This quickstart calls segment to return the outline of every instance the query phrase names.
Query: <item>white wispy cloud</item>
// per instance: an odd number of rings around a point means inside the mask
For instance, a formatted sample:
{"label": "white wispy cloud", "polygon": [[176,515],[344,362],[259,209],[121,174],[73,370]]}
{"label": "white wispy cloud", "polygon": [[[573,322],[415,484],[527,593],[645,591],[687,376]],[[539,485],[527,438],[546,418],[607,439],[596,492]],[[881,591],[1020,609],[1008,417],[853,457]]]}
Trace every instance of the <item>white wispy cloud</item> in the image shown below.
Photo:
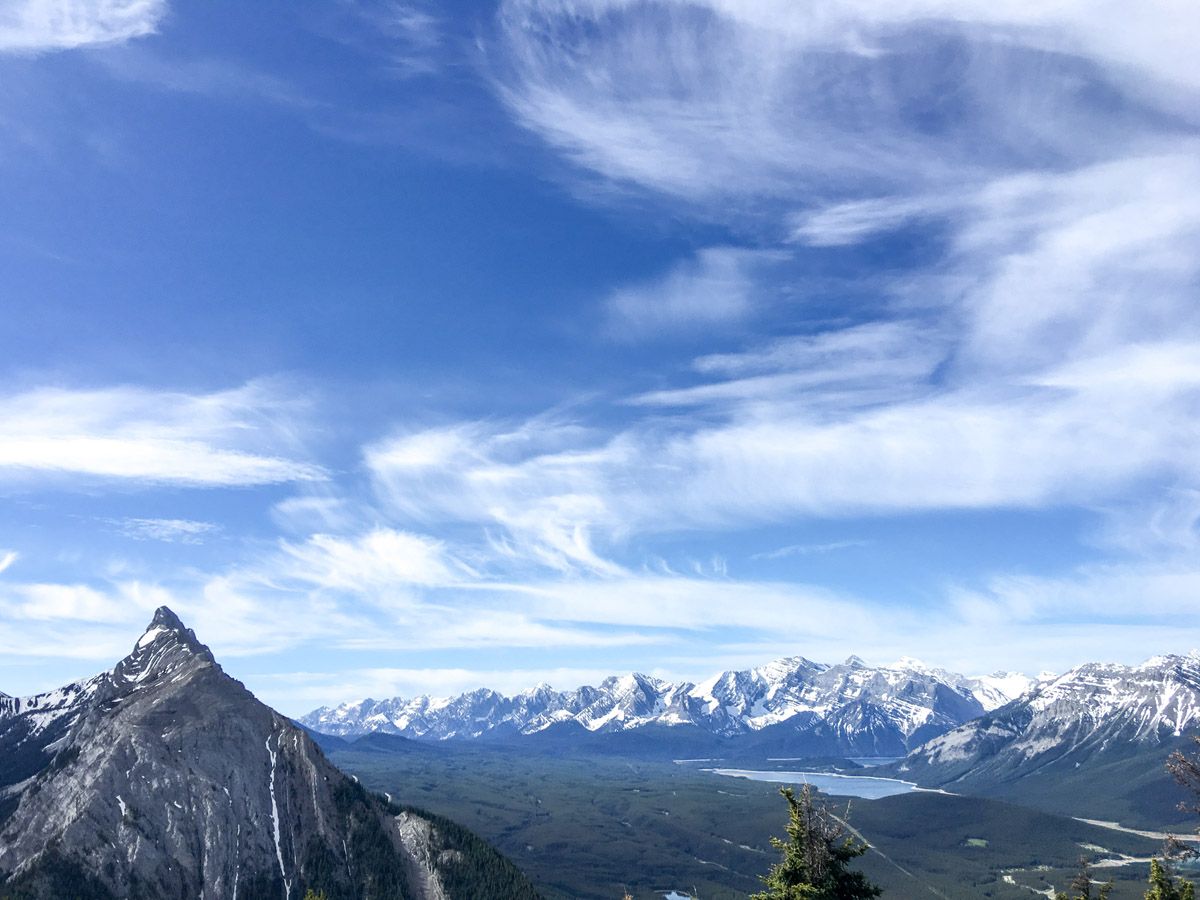
{"label": "white wispy cloud", "polygon": [[396,77],[405,78],[430,75],[438,71],[442,63],[440,51],[444,42],[444,24],[434,3],[423,0],[351,0],[338,5],[337,20],[329,25],[329,31],[336,39],[376,58],[388,73]]}
{"label": "white wispy cloud", "polygon": [[391,514],[405,516],[421,522],[471,522],[498,526],[506,536],[493,542],[493,550],[502,554],[523,553],[542,565],[564,571],[581,570],[610,575],[620,573],[621,567],[597,554],[592,546],[592,531],[600,521],[617,528],[601,484],[607,459],[622,453],[620,446],[578,446],[592,434],[587,429],[539,418],[514,428],[471,422],[403,434],[368,447],[364,456],[379,495]]}
{"label": "white wispy cloud", "polygon": [[15,551],[0,551],[0,574],[6,571],[19,559],[19,554]]}
{"label": "white wispy cloud", "polygon": [[114,660],[126,654],[155,608],[173,600],[171,593],[159,586],[131,581],[116,581],[96,584],[45,581],[26,583],[6,582],[0,585],[0,635],[0,651],[12,658],[35,657]]}
{"label": "white wispy cloud", "polygon": [[272,573],[273,580],[286,572],[290,578],[322,588],[356,592],[364,594],[377,587],[394,587],[400,585],[444,585],[462,581],[473,574],[470,569],[452,558],[443,542],[421,535],[389,529],[378,528],[361,535],[348,537],[318,534],[299,544],[284,542],[281,548],[287,564]]}
{"label": "white wispy cloud", "polygon": [[607,298],[606,307],[611,331],[620,337],[641,338],[683,331],[691,331],[740,321],[755,312],[763,298],[756,296],[762,285],[756,274],[787,257],[777,251],[753,250],[731,247],[711,247],[700,250],[693,258],[677,264],[662,276],[644,283],[620,287]]}
{"label": "white wispy cloud", "polygon": [[137,540],[149,540],[179,543],[201,543],[206,536],[220,530],[220,526],[215,523],[183,519],[145,518],[126,518],[114,521],[114,525],[124,534]]}
{"label": "white wispy cloud", "polygon": [[864,540],[841,540],[837,541],[786,545],[772,550],[755,554],[750,558],[770,560],[779,559],[796,556],[805,556],[822,555],[848,549],[860,548],[870,546],[871,542]]}
{"label": "white wispy cloud", "polygon": [[4,610],[7,616],[22,619],[45,620],[106,621],[123,616],[124,609],[120,599],[86,585],[45,583],[13,586],[6,588],[7,597],[4,602]]}
{"label": "white wispy cloud", "polygon": [[140,632],[137,625],[129,623],[122,627],[77,620],[44,621],[14,620],[4,617],[4,628],[0,630],[0,651],[8,662],[35,660],[66,664],[72,675],[65,677],[45,672],[22,688],[7,684],[6,692],[29,694],[54,689],[75,678],[85,677],[103,670],[128,653]]}
{"label": "white wispy cloud", "polygon": [[522,599],[522,607],[535,616],[598,625],[686,631],[702,633],[717,629],[745,629],[764,632],[774,629],[798,644],[817,636],[827,637],[851,629],[882,627],[873,615],[870,603],[816,585],[677,576],[641,575],[606,580],[572,581],[540,581],[511,585],[508,591]]}
{"label": "white wispy cloud", "polygon": [[283,499],[270,508],[272,519],[286,532],[303,534],[352,532],[358,524],[371,518],[370,509],[363,509],[361,504],[337,492],[337,486],[330,482],[305,482],[305,493]]}
{"label": "white wispy cloud", "polygon": [[930,196],[910,195],[853,200],[804,210],[791,216],[791,240],[816,247],[833,247],[850,245],[885,232],[894,231],[917,220],[934,220],[946,217],[961,209],[963,199],[934,194]]}
{"label": "white wispy cloud", "polygon": [[[854,397],[840,408],[811,401],[804,393],[771,396],[730,410],[714,425],[706,415],[690,421],[652,419],[599,442],[507,459],[495,452],[508,432],[478,422],[469,427],[474,437],[425,465],[401,465],[384,450],[368,457],[384,500],[395,515],[438,513],[446,519],[505,529],[514,540],[557,552],[562,561],[596,569],[594,538],[713,525],[734,528],[791,516],[877,514],[922,510],[1036,507],[1060,503],[1087,504],[1118,496],[1147,477],[1196,478],[1198,384],[1185,369],[1171,370],[1170,382],[1154,388],[1102,374],[1129,366],[1124,351],[1093,359],[1097,373],[1079,385],[1063,386],[1073,369],[1050,369],[1027,382],[956,388],[915,385],[918,398],[861,407]],[[1144,346],[1143,356],[1176,359],[1200,349],[1199,343]]]}
{"label": "white wispy cloud", "polygon": [[321,467],[290,455],[300,451],[291,415],[297,404],[264,384],[250,384],[234,390],[193,394],[125,387],[77,390],[46,388],[0,396],[0,479],[9,480],[51,475],[154,484],[170,483],[196,487],[254,485],[323,479]]}
{"label": "white wispy cloud", "polygon": [[[938,0],[886,4],[842,0],[816,8],[773,0],[627,3],[620,0],[562,4],[509,0],[502,5],[496,42],[497,88],[516,118],[584,169],[609,180],[648,188],[704,207],[717,216],[762,218],[774,202],[848,195],[860,199],[972,183],[1013,168],[1084,163],[1137,144],[1138,105],[1183,110],[1182,96],[1200,87],[1200,75],[1186,48],[1200,32],[1200,16],[1166,0],[1146,6],[1136,27],[1121,35],[1088,3],[1057,4],[1042,11],[1018,2],[981,6]],[[1127,96],[1129,104],[1100,100],[1074,88],[1082,77]]]}
{"label": "white wispy cloud", "polygon": [[[283,542],[251,563],[160,584],[126,580],[89,584],[7,583],[0,592],[0,622],[29,639],[23,650],[17,642],[5,649],[14,657],[45,656],[92,658],[92,653],[109,648],[119,635],[135,632],[157,605],[169,604],[223,656],[256,655],[315,645],[328,649],[401,652],[528,648],[535,651],[672,646],[686,633],[707,634],[716,629],[771,630],[798,640],[813,636],[827,638],[851,621],[868,628],[870,616],[863,604],[816,587],[731,581],[721,572],[717,577],[631,575],[609,578],[544,577],[516,582],[474,571],[458,562],[452,548],[421,535],[380,529],[355,536],[316,536],[301,544]],[[64,625],[90,639],[54,650],[42,638]]]}
{"label": "white wispy cloud", "polygon": [[[517,602],[508,586],[473,570],[462,558],[471,555],[470,547],[461,551],[426,535],[378,528],[364,532],[337,536],[317,534],[302,542],[283,541],[244,563],[159,584],[116,581],[88,588],[84,595],[115,618],[118,607],[126,612],[119,620],[130,621],[144,605],[126,602],[132,591],[168,603],[222,655],[241,656],[280,652],[297,647],[318,645],[326,649],[408,652],[479,648],[576,648],[617,647],[661,643],[664,637],[627,628],[596,627]],[[15,618],[31,618],[31,606],[14,600],[7,610]],[[15,584],[9,596],[27,598],[32,587]],[[69,585],[73,597],[81,589]]]}
{"label": "white wispy cloud", "polygon": [[153,34],[167,11],[167,0],[10,0],[0,7],[0,52],[35,53],[117,43]]}
{"label": "white wispy cloud", "polygon": [[1143,558],[1153,558],[1200,551],[1200,488],[1176,486],[1123,506],[1103,510],[1103,520],[1091,537],[1104,549],[1114,549]]}
{"label": "white wispy cloud", "polygon": [[[995,576],[978,588],[953,591],[950,598],[963,620],[984,629],[998,623],[1031,623],[1066,619],[1075,623],[1110,623],[1118,626],[1139,621],[1149,624],[1177,623],[1182,634],[1195,634],[1200,625],[1200,612],[1195,601],[1200,589],[1200,569],[1192,559],[1176,558],[1162,560],[1090,564],[1060,575],[1046,576],[1005,574]],[[1178,639],[1167,646],[1179,648]]]}
{"label": "white wispy cloud", "polygon": [[1142,7],[1143,15],[1127,29],[1115,28],[1107,11],[1119,9],[1116,5],[1077,0],[1046,5],[1013,0],[984,5],[962,3],[957,0],[911,0],[886,4],[865,0],[839,0],[817,10],[779,0],[710,0],[709,7],[746,24],[779,31],[818,46],[831,44],[868,54],[879,50],[864,38],[862,29],[935,21],[978,26],[1003,41],[1025,42],[1033,47],[1082,54],[1101,60],[1127,65],[1168,81],[1184,84],[1200,84],[1200,66],[1187,48],[1200,31],[1200,17],[1170,0],[1152,0]]}
{"label": "white wispy cloud", "polygon": [[1196,152],[1200,144],[1192,141],[1159,152],[1131,157],[1063,174],[1023,175],[997,181],[982,191],[977,209],[961,224],[945,274],[963,287],[949,298],[961,303],[969,317],[963,363],[975,371],[1009,372],[1059,364],[1067,357],[1099,356],[1127,344],[1194,337],[1200,333],[1200,317],[1194,304],[1200,264],[1191,250],[1200,238],[1200,166]]}
{"label": "white wispy cloud", "polygon": [[933,322],[894,320],[774,339],[741,352],[706,355],[695,360],[692,367],[702,381],[691,386],[663,389],[639,395],[629,401],[632,405],[650,407],[736,407],[763,401],[789,401],[812,410],[831,407],[843,410],[852,405],[867,407],[910,398],[924,392],[929,377],[946,358],[952,346]]}

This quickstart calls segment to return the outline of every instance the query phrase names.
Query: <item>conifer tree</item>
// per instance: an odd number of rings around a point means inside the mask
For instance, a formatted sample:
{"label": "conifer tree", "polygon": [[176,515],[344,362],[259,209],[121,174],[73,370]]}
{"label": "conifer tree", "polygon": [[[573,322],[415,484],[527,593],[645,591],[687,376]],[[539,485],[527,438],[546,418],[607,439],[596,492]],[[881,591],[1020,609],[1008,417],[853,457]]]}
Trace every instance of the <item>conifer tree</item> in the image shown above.
{"label": "conifer tree", "polygon": [[1151,861],[1150,888],[1144,896],[1146,900],[1195,900],[1194,885],[1181,879],[1176,880],[1161,860],[1155,859]]}
{"label": "conifer tree", "polygon": [[[1186,754],[1181,751],[1174,752],[1168,760],[1167,769],[1176,779],[1179,783],[1189,790],[1192,795],[1192,799],[1181,803],[1180,808],[1187,811],[1200,813],[1200,750],[1192,754]],[[1200,737],[1194,737],[1194,742],[1200,749]]]}
{"label": "conifer tree", "polygon": [[1080,868],[1069,888],[1071,893],[1059,892],[1055,895],[1055,900],[1094,900],[1106,900],[1115,885],[1111,880],[1100,885],[1097,893],[1093,894],[1094,883],[1090,867],[1084,857],[1080,862]]}
{"label": "conifer tree", "polygon": [[786,829],[786,839],[772,838],[772,845],[781,852],[782,858],[762,879],[767,889],[752,896],[751,900],[867,900],[880,896],[881,890],[867,880],[864,875],[849,868],[850,862],[867,851],[867,845],[857,841],[823,809],[818,809],[814,803],[810,786],[805,785],[798,798],[791,787],[780,789],[789,806],[789,819]]}
{"label": "conifer tree", "polygon": [[[1200,813],[1200,751],[1189,754],[1176,750],[1169,759],[1166,767],[1180,784],[1189,790],[1192,796],[1191,800],[1179,803],[1182,810]],[[1173,876],[1165,863],[1156,859],[1151,862],[1150,889],[1145,895],[1146,900],[1194,900],[1195,892],[1194,884]],[[1170,856],[1174,852],[1189,854],[1195,853],[1180,842],[1172,838],[1167,843],[1166,854]],[[1200,737],[1193,737],[1195,744],[1200,748]]]}

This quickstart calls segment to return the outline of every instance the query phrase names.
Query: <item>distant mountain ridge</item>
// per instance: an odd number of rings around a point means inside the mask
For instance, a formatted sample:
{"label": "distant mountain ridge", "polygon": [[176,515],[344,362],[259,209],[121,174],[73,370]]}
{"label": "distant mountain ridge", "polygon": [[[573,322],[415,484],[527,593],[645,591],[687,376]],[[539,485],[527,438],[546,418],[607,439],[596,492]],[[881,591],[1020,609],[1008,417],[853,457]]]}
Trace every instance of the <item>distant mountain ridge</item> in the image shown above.
{"label": "distant mountain ridge", "polygon": [[1078,810],[1089,795],[1125,796],[1132,812],[1167,822],[1178,801],[1178,793],[1162,766],[1171,751],[1190,745],[1190,738],[1200,733],[1200,651],[1183,655],[1156,656],[1137,666],[1089,662],[1039,685],[1023,697],[934,738],[891,767],[897,775],[926,786],[1025,800],[1052,810]]}
{"label": "distant mountain ridge", "polygon": [[465,900],[537,897],[532,887],[509,862],[455,824],[375,798],[331,764],[303,730],[255,699],[241,684],[224,673],[209,652],[169,609],[161,607],[131,653],[107,673],[30,699],[0,697],[0,895],[20,900],[139,900],[210,897],[250,900],[299,900],[310,887],[334,900]]}
{"label": "distant mountain ridge", "polygon": [[638,673],[607,678],[598,685],[558,692],[543,684],[511,697],[486,688],[443,699],[424,697],[368,700],[317,709],[297,721],[316,732],[343,737],[379,732],[426,740],[532,738],[548,739],[643,733],[732,740],[799,752],[859,755],[901,755],[926,740],[1008,702],[1035,683],[1029,677],[1004,673],[971,679],[905,658],[890,666],[871,667],[855,656],[838,665],[821,664],[799,656],[781,659],[753,669],[721,672],[698,684],[669,682]]}
{"label": "distant mountain ridge", "polygon": [[934,738],[915,752],[900,768],[948,783],[988,775],[1020,778],[1052,763],[1075,762],[1095,754],[1124,747],[1155,746],[1200,727],[1200,651],[1184,656],[1159,656],[1136,666],[1092,663],[1077,667],[990,714]]}

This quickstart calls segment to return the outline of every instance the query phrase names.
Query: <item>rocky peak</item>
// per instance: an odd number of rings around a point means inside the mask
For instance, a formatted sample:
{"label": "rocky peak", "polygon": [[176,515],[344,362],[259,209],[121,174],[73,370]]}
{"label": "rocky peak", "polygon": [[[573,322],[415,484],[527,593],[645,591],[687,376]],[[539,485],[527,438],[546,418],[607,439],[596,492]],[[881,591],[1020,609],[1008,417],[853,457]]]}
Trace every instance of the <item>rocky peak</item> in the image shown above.
{"label": "rocky peak", "polygon": [[409,896],[415,900],[467,900],[468,894],[451,891],[443,877],[454,867],[468,883],[486,886],[469,894],[470,900],[537,900],[532,887],[513,867],[460,828],[390,806],[335,769],[306,734],[262,703],[218,666],[209,652],[169,609],[160,608],[129,656],[108,673],[28,700],[29,709],[16,716],[0,717],[0,897],[252,897],[261,900],[299,900],[308,889],[336,898]]}
{"label": "rocky peak", "polygon": [[157,628],[190,633],[194,640],[194,634],[187,628],[176,614],[168,606],[161,606],[156,609],[148,629]]}
{"label": "rocky peak", "polygon": [[199,642],[194,632],[185,626],[175,613],[164,605],[157,609],[149,625],[128,656],[119,662],[112,672],[114,687],[119,689],[154,682],[166,676],[179,676],[186,670],[217,665],[208,648]]}

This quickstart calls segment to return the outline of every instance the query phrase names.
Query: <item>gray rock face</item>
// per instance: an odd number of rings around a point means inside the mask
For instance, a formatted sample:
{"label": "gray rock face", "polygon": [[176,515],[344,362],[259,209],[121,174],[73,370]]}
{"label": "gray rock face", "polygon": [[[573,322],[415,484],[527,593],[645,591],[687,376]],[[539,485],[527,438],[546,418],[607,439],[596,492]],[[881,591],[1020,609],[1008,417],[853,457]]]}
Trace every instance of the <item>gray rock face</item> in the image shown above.
{"label": "gray rock face", "polygon": [[[206,647],[169,610],[162,608],[130,654],[109,672],[22,709],[6,697],[9,713],[0,716],[0,742],[8,735],[52,759],[30,778],[27,765],[4,776],[18,803],[0,825],[0,873],[19,896],[50,897],[67,881],[86,881],[92,896],[124,898],[301,898],[308,887],[326,891],[330,898],[453,898],[445,887],[435,827],[413,828],[420,815],[389,807],[332,766],[304,732],[260,702],[221,670]],[[508,862],[477,847],[478,861],[456,856],[456,864],[494,866],[507,872],[517,887],[511,896],[536,896]]]}

